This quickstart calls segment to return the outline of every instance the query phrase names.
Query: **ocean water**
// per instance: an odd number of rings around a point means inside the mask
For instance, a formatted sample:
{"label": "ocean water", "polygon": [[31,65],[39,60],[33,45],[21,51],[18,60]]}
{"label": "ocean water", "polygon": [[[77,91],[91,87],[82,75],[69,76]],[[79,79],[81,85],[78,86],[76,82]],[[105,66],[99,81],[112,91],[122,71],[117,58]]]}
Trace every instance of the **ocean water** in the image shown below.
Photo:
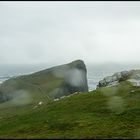
{"label": "ocean water", "polygon": [[[89,91],[96,89],[96,87],[99,81],[103,79],[104,77],[113,75],[115,72],[119,72],[119,71],[135,69],[140,69],[140,65],[136,64],[118,64],[110,64],[96,65],[88,64],[86,65],[87,69],[87,76]],[[0,65],[0,84],[11,77],[14,76],[28,74],[39,71],[40,70],[46,69],[50,67],[51,67],[51,65],[46,67],[46,65],[37,65],[39,66],[33,65],[32,66],[30,65]]]}

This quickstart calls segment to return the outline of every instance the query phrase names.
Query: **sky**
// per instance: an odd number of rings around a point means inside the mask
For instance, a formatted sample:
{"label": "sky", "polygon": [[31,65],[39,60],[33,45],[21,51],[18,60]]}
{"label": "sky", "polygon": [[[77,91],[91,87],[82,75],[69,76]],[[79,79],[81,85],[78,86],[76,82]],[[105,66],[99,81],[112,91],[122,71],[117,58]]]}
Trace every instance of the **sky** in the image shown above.
{"label": "sky", "polygon": [[8,1],[2,2],[1,0],[0,5],[0,64],[38,64],[47,63],[60,64],[72,61],[77,59],[81,59],[88,63],[98,64],[107,63],[139,63],[140,59],[140,2],[112,2],[102,2],[104,1],[96,2],[73,2],[67,1],[63,2],[59,1],[49,2],[21,1],[18,2],[14,1],[12,2]]}

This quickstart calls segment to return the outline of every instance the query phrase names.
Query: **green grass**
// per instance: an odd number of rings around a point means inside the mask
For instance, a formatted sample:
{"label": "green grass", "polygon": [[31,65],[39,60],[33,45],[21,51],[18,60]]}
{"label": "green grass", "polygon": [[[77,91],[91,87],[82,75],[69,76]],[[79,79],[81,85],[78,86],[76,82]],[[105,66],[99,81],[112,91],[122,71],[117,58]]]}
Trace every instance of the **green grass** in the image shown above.
{"label": "green grass", "polygon": [[[140,118],[139,120],[140,112],[140,88],[133,86],[127,82],[120,82],[122,83],[114,87],[98,89],[89,93],[83,93],[64,98],[56,102],[44,100],[44,104],[36,109],[33,109],[37,102],[32,102],[25,106],[8,106],[8,102],[0,105],[0,138],[63,138],[99,138],[140,138]],[[132,93],[130,91],[132,90],[136,90]]]}

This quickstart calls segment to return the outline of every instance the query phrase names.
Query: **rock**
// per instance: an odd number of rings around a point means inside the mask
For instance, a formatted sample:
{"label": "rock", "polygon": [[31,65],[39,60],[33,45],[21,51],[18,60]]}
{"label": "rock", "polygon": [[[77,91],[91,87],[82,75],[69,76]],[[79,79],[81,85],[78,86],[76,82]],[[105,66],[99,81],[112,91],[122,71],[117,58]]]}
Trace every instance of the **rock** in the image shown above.
{"label": "rock", "polygon": [[113,86],[119,83],[121,81],[127,80],[132,74],[133,71],[121,71],[123,72],[118,72],[112,75],[113,76],[108,76],[103,79],[104,80],[99,81],[99,85],[98,83],[97,87],[100,87]]}
{"label": "rock", "polygon": [[59,99],[57,98],[55,99],[53,100],[55,101],[59,101]]}
{"label": "rock", "polygon": [[130,93],[134,93],[135,91],[136,90],[131,90]]}
{"label": "rock", "polygon": [[75,92],[88,92],[87,76],[87,72],[86,67],[83,61],[81,60],[77,60],[70,63],[58,66],[53,67],[48,69],[37,72],[27,75],[18,76],[13,78],[11,78],[4,82],[0,85],[0,92],[1,90],[0,97],[0,102],[3,102],[7,100],[3,99],[6,98],[10,100],[11,98],[15,98],[15,94],[17,90],[25,90],[32,94],[35,92],[39,92],[37,93],[40,94],[40,98],[42,95],[43,97],[51,99],[60,98],[60,97],[69,95]]}
{"label": "rock", "polygon": [[42,105],[43,103],[41,100],[38,104],[38,105]]}
{"label": "rock", "polygon": [[140,80],[136,79],[129,79],[126,81],[130,81],[128,82],[132,83],[133,86],[140,86]]}
{"label": "rock", "polygon": [[5,102],[11,99],[12,99],[10,95],[4,94],[4,93],[0,91],[0,103],[3,102]]}
{"label": "rock", "polygon": [[67,96],[61,96],[60,99],[62,99],[66,97]]}
{"label": "rock", "polygon": [[38,106],[37,105],[32,108],[35,109],[38,107]]}
{"label": "rock", "polygon": [[118,84],[122,81],[126,81],[130,82],[133,86],[140,86],[140,70],[131,70],[129,71],[124,71],[115,73],[111,76],[108,76],[103,79],[104,80],[99,81],[99,85],[98,83],[97,88],[102,87],[107,87],[114,86]]}
{"label": "rock", "polygon": [[106,86],[108,87],[115,86],[119,84],[119,82],[118,81],[114,81],[110,83]]}
{"label": "rock", "polygon": [[66,96],[71,94],[75,92],[86,92],[88,91],[87,76],[87,72],[86,67],[83,61],[81,60],[77,60],[72,62],[67,65],[63,65],[63,67],[58,67],[53,69],[53,74],[57,77],[62,78],[64,79],[60,87],[54,89],[52,92],[50,92],[49,96],[52,98],[60,98],[62,96]]}

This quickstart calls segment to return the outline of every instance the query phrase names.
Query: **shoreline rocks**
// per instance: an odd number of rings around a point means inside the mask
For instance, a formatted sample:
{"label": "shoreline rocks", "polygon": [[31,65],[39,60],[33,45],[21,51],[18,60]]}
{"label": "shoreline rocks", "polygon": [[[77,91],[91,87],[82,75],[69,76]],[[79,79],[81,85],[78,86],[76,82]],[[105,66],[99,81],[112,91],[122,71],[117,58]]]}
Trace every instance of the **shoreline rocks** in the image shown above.
{"label": "shoreline rocks", "polygon": [[98,89],[100,87],[113,86],[117,84],[121,81],[127,80],[133,73],[134,70],[130,70],[132,71],[124,71],[115,73],[111,76],[108,76],[103,79],[104,80],[99,81],[98,85],[97,86]]}

